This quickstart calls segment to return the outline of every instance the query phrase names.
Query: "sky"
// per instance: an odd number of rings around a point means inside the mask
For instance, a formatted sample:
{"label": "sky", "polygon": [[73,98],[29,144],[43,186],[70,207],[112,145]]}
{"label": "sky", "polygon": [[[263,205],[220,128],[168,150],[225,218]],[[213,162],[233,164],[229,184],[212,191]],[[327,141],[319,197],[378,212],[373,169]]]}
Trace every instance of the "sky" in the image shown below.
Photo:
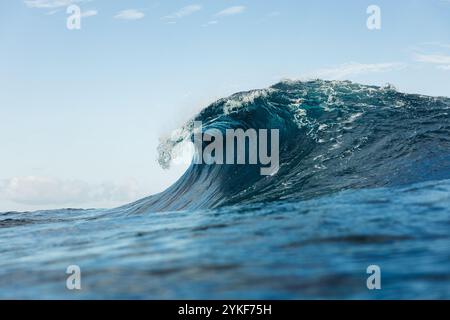
{"label": "sky", "polygon": [[[169,170],[160,169],[156,159],[159,139],[167,135],[213,101],[239,91],[267,87],[283,79],[302,79],[317,78],[347,80],[376,85],[393,84],[399,91],[450,97],[450,0],[345,0],[341,1],[327,0],[304,1],[298,0],[201,0],[197,1],[177,0],[156,1],[130,0],[7,0],[0,3],[0,212],[63,208],[114,207],[163,190],[176,180],[186,169],[186,164],[175,165]],[[81,11],[81,29],[67,29],[67,7],[77,5]],[[369,29],[366,22],[373,12],[366,12],[370,4],[380,8],[380,29]]]}

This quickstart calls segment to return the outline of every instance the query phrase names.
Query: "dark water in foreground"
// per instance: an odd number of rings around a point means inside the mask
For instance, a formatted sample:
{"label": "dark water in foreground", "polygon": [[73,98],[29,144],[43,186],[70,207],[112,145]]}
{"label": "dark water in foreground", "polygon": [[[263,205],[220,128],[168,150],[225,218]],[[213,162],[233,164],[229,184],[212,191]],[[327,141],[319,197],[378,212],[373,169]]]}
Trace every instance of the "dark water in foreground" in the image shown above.
{"label": "dark water in foreground", "polygon": [[[331,196],[294,203],[277,203],[205,210],[156,213],[151,215],[117,216],[102,215],[102,211],[45,211],[28,214],[1,214],[0,219],[0,298],[182,298],[273,298],[366,298],[371,299],[394,298],[450,298],[450,179],[396,188],[350,191]],[[68,291],[65,286],[67,265],[79,264],[82,274],[82,291]],[[373,264],[380,265],[382,277],[382,290],[371,291],[366,288],[366,267]]]}
{"label": "dark water in foreground", "polygon": [[[450,99],[400,93],[390,87],[367,86],[346,82],[315,81],[305,82],[281,82],[267,89],[240,93],[218,101],[204,109],[193,119],[204,123],[204,129],[280,129],[280,169],[273,176],[261,176],[257,165],[192,165],[176,183],[161,193],[112,210],[60,210],[25,213],[0,213],[0,298],[131,298],[178,299],[263,298],[267,299],[326,298],[366,298],[373,299],[396,298],[450,298]],[[160,164],[168,167],[179,144],[188,143],[192,136],[192,120],[159,146]],[[82,276],[82,291],[74,292],[66,289],[66,268],[70,265],[80,265]],[[366,288],[366,267],[377,264],[381,269],[382,290],[372,291]]]}

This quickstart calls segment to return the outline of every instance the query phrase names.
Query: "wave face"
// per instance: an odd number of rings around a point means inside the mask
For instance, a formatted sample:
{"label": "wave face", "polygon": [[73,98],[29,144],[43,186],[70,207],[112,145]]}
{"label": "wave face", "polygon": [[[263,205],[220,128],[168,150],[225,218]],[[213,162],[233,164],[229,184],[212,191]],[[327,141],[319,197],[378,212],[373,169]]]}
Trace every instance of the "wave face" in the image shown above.
{"label": "wave face", "polygon": [[[450,99],[403,94],[390,87],[381,88],[344,82],[311,81],[307,82],[281,82],[267,89],[235,94],[210,105],[160,145],[160,164],[167,167],[176,154],[177,147],[192,138],[193,121],[202,120],[204,129],[251,128],[280,129],[280,170],[272,176],[261,176],[258,165],[198,165],[193,163],[179,180],[164,192],[115,209],[71,209],[0,213],[0,298],[17,299],[289,299],[450,299],[450,293],[450,178]],[[66,267],[80,265],[82,273],[82,291],[66,290]],[[367,267],[374,264],[381,267],[383,290],[367,290]]]}
{"label": "wave face", "polygon": [[316,80],[307,82],[291,81],[280,82],[266,89],[239,93],[215,102],[203,110],[180,129],[176,135],[162,143],[159,148],[161,166],[168,166],[173,156],[173,149],[179,144],[192,139],[193,121],[203,121],[203,130],[212,129],[280,129],[280,168],[276,175],[261,176],[257,165],[220,165],[192,164],[183,176],[173,185],[162,193],[135,202],[119,209],[134,213],[187,209],[212,208],[228,205],[278,201],[303,200],[348,189],[372,188],[401,185],[417,182],[450,178],[450,98],[400,93],[390,86],[382,87],[362,85],[350,82]]}

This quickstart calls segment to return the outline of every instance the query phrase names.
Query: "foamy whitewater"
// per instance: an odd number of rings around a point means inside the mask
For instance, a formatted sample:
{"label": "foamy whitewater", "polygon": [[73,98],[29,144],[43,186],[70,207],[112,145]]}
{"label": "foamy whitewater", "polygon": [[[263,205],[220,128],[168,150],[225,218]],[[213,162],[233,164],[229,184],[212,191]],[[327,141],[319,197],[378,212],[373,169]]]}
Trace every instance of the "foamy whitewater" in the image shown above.
{"label": "foamy whitewater", "polygon": [[[159,162],[164,167],[170,166],[177,145],[192,140],[193,121],[202,121],[205,129],[280,129],[280,170],[272,176],[261,176],[258,165],[220,165],[192,164],[179,180],[163,192],[114,209],[70,209],[30,212],[9,212],[0,214],[0,298],[119,298],[190,299],[246,298],[250,299],[343,298],[450,298],[450,98],[400,93],[390,86],[378,87],[346,82],[316,80],[307,82],[285,81],[266,89],[239,93],[211,104],[159,146]],[[79,264],[82,274],[82,291],[66,290],[66,267]],[[382,276],[382,289],[371,291],[366,286],[368,265],[380,265]]]}

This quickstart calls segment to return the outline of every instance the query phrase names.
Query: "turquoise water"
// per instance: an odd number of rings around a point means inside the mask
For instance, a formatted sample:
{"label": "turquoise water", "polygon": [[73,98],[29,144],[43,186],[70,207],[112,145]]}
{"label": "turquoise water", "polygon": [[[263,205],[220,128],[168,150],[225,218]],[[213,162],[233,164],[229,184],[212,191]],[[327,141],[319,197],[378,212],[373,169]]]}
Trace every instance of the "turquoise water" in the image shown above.
{"label": "turquoise water", "polygon": [[[206,128],[276,128],[280,130],[280,170],[274,176],[260,176],[258,165],[192,165],[176,183],[164,192],[115,209],[63,210],[0,213],[0,298],[57,298],[80,299],[84,298],[221,299],[315,299],[319,298],[366,299],[450,298],[450,98],[403,94],[390,87],[365,86],[348,82],[330,82],[317,80],[308,82],[282,82],[267,89],[237,94],[210,105],[193,119],[204,121]],[[191,140],[192,121],[179,130],[180,134],[160,146],[160,161],[163,166],[169,165],[175,145]],[[82,289],[71,291],[66,288],[66,267],[77,264],[81,270]],[[369,290],[366,285],[368,265],[378,265],[381,270],[381,290]]]}
{"label": "turquoise water", "polygon": [[[157,213],[150,215],[110,216],[101,211],[42,211],[31,215],[13,213],[1,216],[0,298],[149,298],[153,299],[224,298],[287,299],[308,298],[363,298],[371,299],[394,298],[450,298],[450,179],[412,185],[398,188],[349,191],[322,198],[294,203],[273,203],[269,205],[252,205],[204,210]],[[65,286],[67,265],[78,264],[81,269],[82,291],[68,291]],[[374,264],[381,267],[381,290],[368,290],[366,286],[366,267]]]}

